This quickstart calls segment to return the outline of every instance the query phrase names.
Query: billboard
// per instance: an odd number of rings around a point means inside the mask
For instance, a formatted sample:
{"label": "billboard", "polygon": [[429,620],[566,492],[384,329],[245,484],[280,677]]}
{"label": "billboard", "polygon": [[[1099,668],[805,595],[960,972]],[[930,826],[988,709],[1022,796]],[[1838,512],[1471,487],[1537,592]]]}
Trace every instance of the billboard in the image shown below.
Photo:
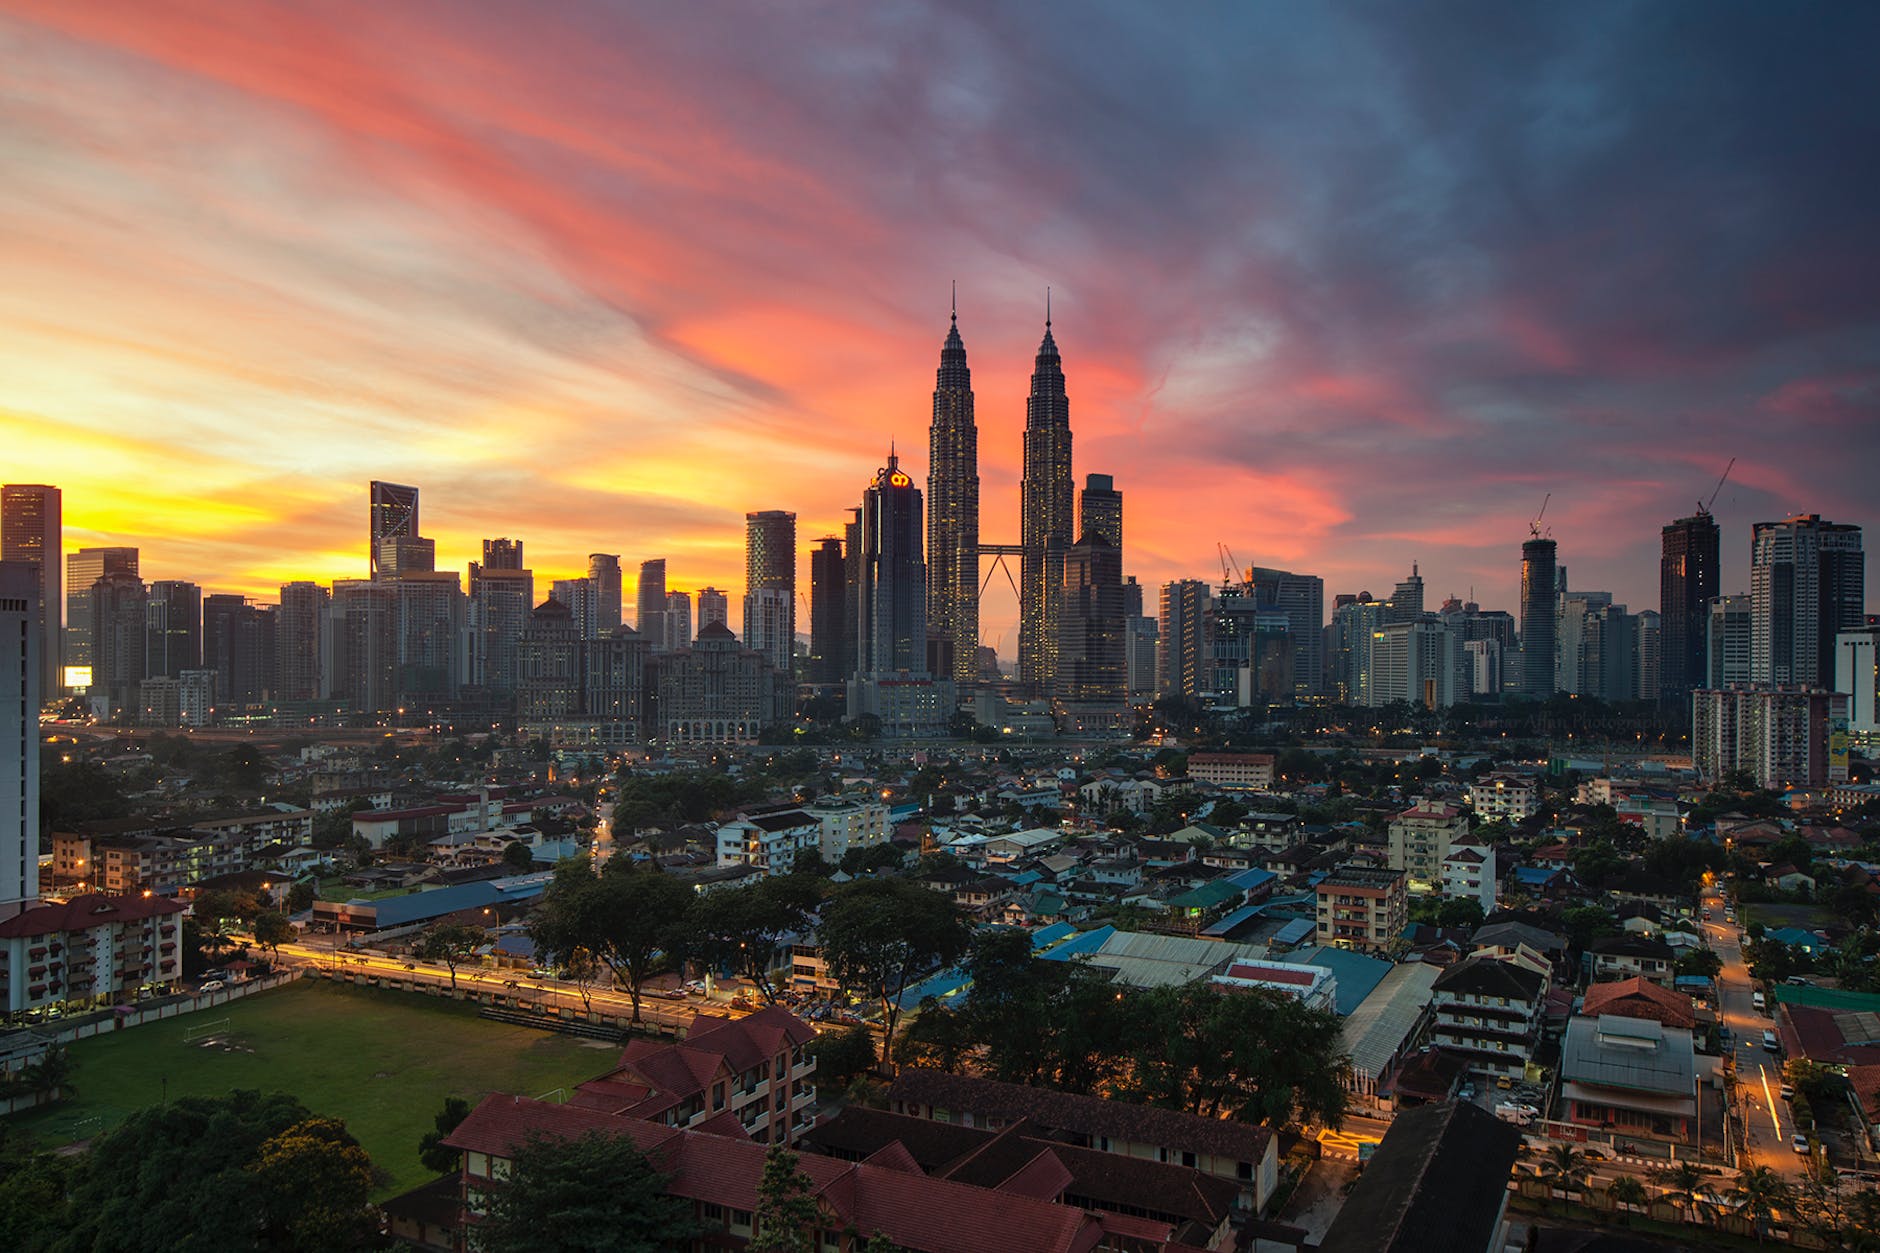
{"label": "billboard", "polygon": [[93,667],[86,665],[80,666],[66,666],[62,668],[63,685],[67,690],[80,691],[88,689],[93,680]]}

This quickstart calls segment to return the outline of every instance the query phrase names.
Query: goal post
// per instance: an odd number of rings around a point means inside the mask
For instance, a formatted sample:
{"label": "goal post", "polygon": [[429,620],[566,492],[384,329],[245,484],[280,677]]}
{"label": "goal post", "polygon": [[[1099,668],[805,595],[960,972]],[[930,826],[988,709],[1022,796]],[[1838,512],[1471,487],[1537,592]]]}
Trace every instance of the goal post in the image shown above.
{"label": "goal post", "polygon": [[185,1028],[183,1035],[183,1044],[190,1045],[214,1035],[227,1033],[231,1024],[230,1018],[225,1017],[220,1019]]}

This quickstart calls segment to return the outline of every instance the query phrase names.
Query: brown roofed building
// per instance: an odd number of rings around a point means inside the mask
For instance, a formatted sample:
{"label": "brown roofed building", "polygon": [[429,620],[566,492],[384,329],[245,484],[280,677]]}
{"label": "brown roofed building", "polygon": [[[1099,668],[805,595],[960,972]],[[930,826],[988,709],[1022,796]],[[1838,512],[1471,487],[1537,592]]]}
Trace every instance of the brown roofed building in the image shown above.
{"label": "brown roofed building", "polygon": [[1695,1007],[1688,996],[1636,976],[1627,980],[1591,984],[1584,995],[1580,1016],[1594,1018],[1608,1014],[1655,1021],[1670,1027],[1692,1029],[1696,1026]]}
{"label": "brown roofed building", "polygon": [[1506,1241],[1507,1182],[1522,1141],[1520,1131],[1469,1102],[1421,1107],[1398,1114],[1318,1247],[1320,1253],[1501,1253]]}
{"label": "brown roofed building", "polygon": [[1243,1203],[1257,1212],[1263,1210],[1277,1185],[1277,1151],[1275,1135],[1266,1127],[1198,1116],[1159,1108],[953,1074],[911,1066],[903,1070],[888,1090],[889,1107],[896,1113],[996,1130],[1026,1121],[1046,1137],[1080,1147],[1192,1168],[1238,1185]]}
{"label": "brown roofed building", "polygon": [[186,907],[171,899],[141,895],[121,896],[81,895],[60,903],[38,905],[0,922],[0,1012],[23,1013],[53,1005],[122,1003],[141,987],[171,987],[181,976],[181,919]]}

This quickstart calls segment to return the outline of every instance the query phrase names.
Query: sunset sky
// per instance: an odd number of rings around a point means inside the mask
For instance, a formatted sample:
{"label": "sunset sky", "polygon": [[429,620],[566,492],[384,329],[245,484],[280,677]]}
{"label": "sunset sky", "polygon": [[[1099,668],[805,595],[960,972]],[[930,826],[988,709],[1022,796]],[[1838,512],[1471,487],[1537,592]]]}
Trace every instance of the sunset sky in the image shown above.
{"label": "sunset sky", "polygon": [[[893,440],[918,479],[952,280],[978,399],[984,537],[1016,541],[1020,432],[1047,284],[1071,399],[1076,474],[1111,472],[1125,495],[1126,569],[1145,583],[1219,575],[1218,540],[1241,561],[1320,573],[1332,593],[1389,587],[1419,561],[1432,603],[1452,592],[1515,610],[1520,544],[1541,501],[1572,583],[1655,609],[1659,528],[1709,496],[1728,458],[1740,459],[1719,499],[1726,591],[1746,590],[1749,524],[1803,510],[1874,528],[1880,466],[1880,6],[1723,4],[675,4],[0,0],[0,479],[63,487],[67,545],[139,544],[144,574],[271,598],[282,580],[363,575],[367,479],[417,483],[441,565],[463,568],[484,535],[521,537],[539,584],[582,571],[590,550],[669,559],[669,586],[741,589],[744,512],[794,509],[802,545],[836,528]],[[1008,590],[987,600],[987,638],[1015,648]]]}

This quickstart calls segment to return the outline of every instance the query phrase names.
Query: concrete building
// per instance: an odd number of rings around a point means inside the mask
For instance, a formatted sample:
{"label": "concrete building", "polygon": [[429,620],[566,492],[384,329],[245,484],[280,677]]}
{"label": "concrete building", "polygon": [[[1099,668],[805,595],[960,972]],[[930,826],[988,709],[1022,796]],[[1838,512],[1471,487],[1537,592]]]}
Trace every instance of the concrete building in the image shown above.
{"label": "concrete building", "polygon": [[1199,783],[1206,783],[1232,791],[1265,791],[1273,788],[1275,761],[1273,754],[1260,753],[1207,752],[1190,754],[1188,766],[1189,777]]}
{"label": "concrete building", "polygon": [[1847,722],[1849,731],[1869,738],[1880,733],[1880,659],[1880,628],[1867,627],[1857,630],[1840,632],[1837,636],[1834,690],[1848,696]]}
{"label": "concrete building", "polygon": [[1444,971],[1433,984],[1431,1040],[1437,1045],[1466,1057],[1470,1071],[1512,1078],[1522,1078],[1539,1042],[1549,976],[1517,962],[1472,956]]}
{"label": "concrete building", "polygon": [[1460,669],[1458,637],[1447,625],[1433,618],[1421,618],[1410,621],[1386,623],[1372,634],[1369,683],[1363,694],[1363,704],[1373,707],[1405,702],[1429,709],[1446,708],[1458,701]]}
{"label": "concrete building", "polygon": [[1445,899],[1472,900],[1479,904],[1485,916],[1494,912],[1498,899],[1497,861],[1493,845],[1484,843],[1452,845],[1442,861],[1440,890]]}
{"label": "concrete building", "polygon": [[281,585],[279,607],[275,617],[276,636],[275,653],[276,673],[273,688],[276,699],[289,702],[312,701],[321,698],[324,686],[322,670],[323,638],[330,614],[330,592],[314,582],[297,581]]}
{"label": "concrete building", "polygon": [[1762,787],[1821,786],[1847,780],[1849,761],[1845,730],[1835,736],[1836,727],[1848,720],[1849,697],[1817,689],[1758,686],[1721,690],[1701,689],[1693,694],[1693,762],[1701,780],[1714,780],[1733,770],[1744,770]]}
{"label": "concrete building", "polygon": [[63,687],[87,686],[94,681],[94,671],[92,587],[108,575],[138,576],[139,570],[139,550],[134,547],[90,547],[80,549],[65,561],[65,626],[61,649],[63,668],[76,671],[82,682],[64,682]]}
{"label": "concrete building", "polygon": [[1667,525],[1662,530],[1660,624],[1658,683],[1655,688],[1640,687],[1640,697],[1681,707],[1695,688],[1716,685],[1707,675],[1708,606],[1720,595],[1720,529],[1708,509],[1700,505],[1696,513]]}
{"label": "concrete building", "polygon": [[1157,649],[1157,691],[1159,695],[1200,700],[1206,687],[1205,670],[1207,662],[1205,624],[1211,601],[1207,584],[1200,580],[1179,580],[1165,585],[1161,588]]}
{"label": "concrete building", "polygon": [[796,514],[787,511],[771,510],[747,513],[746,558],[747,571],[743,637],[745,646],[764,655],[783,682],[793,682],[796,623],[796,590],[795,567]]}
{"label": "concrete building", "polygon": [[1833,682],[1835,638],[1839,631],[1864,625],[1865,604],[1863,535],[1859,526],[1824,522],[1817,514],[1800,514],[1779,522],[1756,523],[1752,529],[1750,679],[1753,683],[1817,687]]}
{"label": "concrete building", "polygon": [[588,581],[593,599],[590,634],[595,635],[619,629],[623,623],[623,578],[619,554],[594,553],[589,555]]}
{"label": "concrete building", "polygon": [[1531,699],[1543,700],[1553,696],[1556,670],[1557,564],[1557,546],[1554,540],[1537,535],[1524,543],[1522,549],[1521,602],[1521,693]]}
{"label": "concrete building", "polygon": [[40,652],[47,638],[39,601],[45,586],[44,567],[32,562],[0,561],[0,920],[18,913],[39,897],[40,749],[39,711],[42,702]]}
{"label": "concrete building", "polygon": [[181,978],[181,920],[186,906],[163,897],[82,895],[63,902],[34,906],[0,921],[0,1003],[10,1015],[59,1006],[82,1008],[125,1003],[141,989],[170,990]]}
{"label": "concrete building", "polygon": [[0,561],[26,564],[36,572],[40,639],[38,654],[42,672],[38,688],[42,700],[52,700],[63,688],[61,609],[63,602],[62,493],[59,488],[47,485],[9,484],[0,487]]}
{"label": "concrete building", "polygon": [[[925,551],[928,563],[926,621],[953,664],[948,676],[961,684],[975,681],[979,625],[979,485],[974,397],[966,351],[958,331],[956,310],[943,344],[937,371],[930,428]],[[820,576],[826,605],[843,582],[838,566],[826,564]],[[846,679],[851,672],[825,659],[822,683]],[[833,657],[835,636],[825,631],[824,659]],[[824,548],[836,542],[835,554],[822,557],[825,562],[841,562],[839,542],[823,540]]]}
{"label": "concrete building", "polygon": [[889,837],[889,806],[877,802],[841,795],[830,795],[819,798],[805,808],[820,824],[819,847],[823,860],[833,867],[851,850],[865,850],[885,844]]}
{"label": "concrete building", "polygon": [[744,648],[730,630],[716,624],[701,630],[691,647],[652,656],[648,665],[649,732],[666,744],[755,743],[761,729],[789,717],[789,685],[781,686],[765,655]]}
{"label": "concrete building", "polygon": [[635,626],[653,654],[662,654],[675,648],[666,631],[666,559],[649,559],[641,563],[636,595],[637,605]]}
{"label": "concrete building", "polygon": [[1469,806],[1482,821],[1502,821],[1518,824],[1538,811],[1540,802],[1539,782],[1531,776],[1496,771],[1470,783],[1468,790]]}
{"label": "concrete building", "polygon": [[1318,943],[1325,946],[1373,952],[1387,951],[1399,938],[1407,922],[1407,878],[1402,871],[1346,866],[1333,871],[1315,886]]}
{"label": "concrete building", "polygon": [[1752,598],[1746,594],[1720,597],[1709,604],[1707,620],[1706,661],[1707,682],[1697,685],[1714,689],[1748,685],[1750,681]]}
{"label": "concrete building", "polygon": [[1443,864],[1453,846],[1467,844],[1470,830],[1468,815],[1463,809],[1434,800],[1424,799],[1394,817],[1388,827],[1389,867],[1406,875],[1408,890],[1416,894],[1438,891],[1443,881]]}
{"label": "concrete building", "polygon": [[[471,654],[469,673],[472,682],[497,695],[513,695],[517,687],[517,648],[535,607],[533,574],[529,568],[473,563],[470,567],[467,611]],[[484,541],[487,554],[493,545],[503,545],[495,553],[502,560],[521,560],[521,541]]]}

